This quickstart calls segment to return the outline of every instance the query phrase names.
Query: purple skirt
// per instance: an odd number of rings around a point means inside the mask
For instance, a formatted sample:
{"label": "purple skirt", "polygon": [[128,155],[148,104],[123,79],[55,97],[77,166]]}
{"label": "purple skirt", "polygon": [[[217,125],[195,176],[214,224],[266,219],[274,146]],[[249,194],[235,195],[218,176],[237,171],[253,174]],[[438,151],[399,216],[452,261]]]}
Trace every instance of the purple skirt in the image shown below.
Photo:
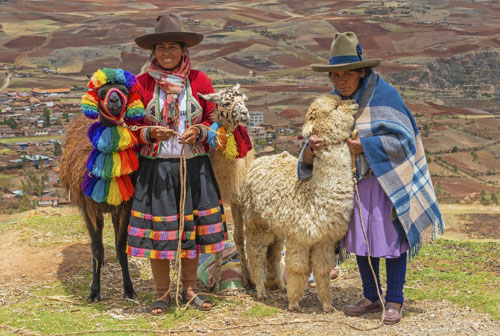
{"label": "purple skirt", "polygon": [[[361,202],[363,220],[370,247],[370,255],[374,257],[397,258],[409,249],[409,245],[406,239],[403,244],[399,244],[398,239],[398,234],[391,219],[392,202],[386,195],[384,191],[376,179],[375,175],[372,174],[357,183]],[[348,252],[361,256],[368,256],[366,243],[361,225],[359,212],[357,195],[355,195],[354,212],[349,225],[349,229],[346,235],[341,241],[341,247],[345,248]]]}

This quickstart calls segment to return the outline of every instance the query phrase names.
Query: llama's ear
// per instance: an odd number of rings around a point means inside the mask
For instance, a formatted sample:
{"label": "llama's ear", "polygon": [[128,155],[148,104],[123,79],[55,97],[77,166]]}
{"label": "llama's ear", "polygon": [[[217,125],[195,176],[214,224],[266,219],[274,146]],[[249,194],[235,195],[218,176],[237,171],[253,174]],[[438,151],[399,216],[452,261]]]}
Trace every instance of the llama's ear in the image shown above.
{"label": "llama's ear", "polygon": [[204,94],[198,93],[198,96],[203,99],[211,102],[218,103],[219,99],[220,99],[220,95],[218,93]]}
{"label": "llama's ear", "polygon": [[232,90],[239,91],[240,85],[238,82],[233,88],[232,86]]}

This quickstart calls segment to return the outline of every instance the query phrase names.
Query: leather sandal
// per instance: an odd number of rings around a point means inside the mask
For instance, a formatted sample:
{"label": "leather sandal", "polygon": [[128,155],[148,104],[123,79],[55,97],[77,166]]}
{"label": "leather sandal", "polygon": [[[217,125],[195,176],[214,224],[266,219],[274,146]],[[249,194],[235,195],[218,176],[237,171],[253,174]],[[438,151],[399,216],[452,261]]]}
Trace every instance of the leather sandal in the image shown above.
{"label": "leather sandal", "polygon": [[385,306],[385,312],[383,320],[384,324],[393,325],[393,324],[397,324],[401,320],[402,316],[402,310],[403,304],[401,304],[393,302],[387,302]]}
{"label": "leather sandal", "polygon": [[[165,314],[169,307],[171,302],[170,298],[168,301],[158,300],[153,301],[150,306],[150,313],[153,315],[160,315]],[[161,312],[155,313],[152,311],[157,309],[161,309]]]}
{"label": "leather sandal", "polygon": [[372,302],[366,298],[364,298],[355,304],[352,304],[344,306],[343,309],[344,313],[350,316],[358,316],[370,313],[378,312],[382,311],[382,306],[379,299],[378,301]]}
{"label": "leather sandal", "polygon": [[[199,310],[205,311],[209,311],[213,307],[213,303],[206,296],[199,294],[190,302],[190,306]],[[184,292],[183,291],[182,296],[183,302],[186,303],[192,299],[187,299]],[[210,303],[210,307],[204,307],[203,304],[206,303]]]}

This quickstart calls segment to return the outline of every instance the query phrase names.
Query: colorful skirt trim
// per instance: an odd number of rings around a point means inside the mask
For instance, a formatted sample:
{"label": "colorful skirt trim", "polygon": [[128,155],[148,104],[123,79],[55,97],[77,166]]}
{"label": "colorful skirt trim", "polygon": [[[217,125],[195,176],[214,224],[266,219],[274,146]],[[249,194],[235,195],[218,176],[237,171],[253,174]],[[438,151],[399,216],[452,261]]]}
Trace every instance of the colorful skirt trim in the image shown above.
{"label": "colorful skirt trim", "polygon": [[[129,255],[154,259],[176,259],[179,234],[179,204],[180,196],[179,159],[149,159],[141,157],[139,167],[128,230],[128,242],[126,251]],[[227,229],[224,211],[219,191],[208,156],[200,156],[186,160],[186,199],[184,207],[184,230],[181,240],[181,258],[193,259],[200,253],[215,253],[223,250],[224,242],[227,238]]]}

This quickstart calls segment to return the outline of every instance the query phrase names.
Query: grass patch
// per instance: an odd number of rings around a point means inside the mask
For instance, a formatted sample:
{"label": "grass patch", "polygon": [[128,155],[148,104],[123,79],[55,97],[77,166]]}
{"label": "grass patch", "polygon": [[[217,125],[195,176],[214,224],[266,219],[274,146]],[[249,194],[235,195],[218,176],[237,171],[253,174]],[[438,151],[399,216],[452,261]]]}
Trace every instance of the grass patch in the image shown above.
{"label": "grass patch", "polygon": [[20,142],[24,142],[39,141],[57,139],[61,140],[63,137],[62,135],[60,136],[50,136],[30,137],[22,137],[6,138],[2,138],[0,139],[0,143],[11,144]]}
{"label": "grass patch", "polygon": [[[404,295],[407,300],[432,300],[439,301],[446,300],[461,306],[467,306],[479,311],[489,313],[496,320],[500,320],[500,294],[498,290],[500,283],[498,256],[500,252],[500,244],[496,242],[485,242],[457,241],[438,239],[434,243],[424,246],[416,257],[408,264]],[[344,271],[358,271],[356,256],[352,256],[341,266]],[[386,273],[385,262],[381,261],[379,274],[385,291]]]}
{"label": "grass patch", "polygon": [[29,35],[47,33],[53,32],[59,29],[59,27],[55,21],[49,20],[40,19],[40,20],[21,21],[9,22],[2,23],[2,28],[4,32],[8,35],[18,36],[25,35]]}
{"label": "grass patch", "polygon": [[58,74],[75,73],[79,73],[82,69],[84,65],[84,64],[83,60],[79,59],[74,59],[73,62],[70,63],[60,67],[58,67]]}
{"label": "grass patch", "polygon": [[[0,308],[0,328],[11,334],[24,332],[45,335],[88,331],[102,335],[116,335],[116,330],[120,330],[121,334],[153,335],[155,331],[181,328],[191,321],[200,321],[212,318],[213,314],[192,309],[182,312],[173,303],[165,315],[158,317],[149,315],[149,305],[153,298],[152,284],[149,263],[143,259],[131,261],[131,274],[134,279],[141,279],[134,284],[139,297],[134,301],[120,299],[122,290],[118,264],[113,253],[107,253],[101,284],[103,301],[91,304],[85,303],[92,277],[91,265],[67,272],[58,274],[57,281],[51,281],[38,286],[24,287],[21,291],[5,286],[0,292],[3,304]],[[440,239],[423,247],[418,256],[409,264],[405,292],[406,299],[415,301],[426,300],[442,301],[446,300],[461,306],[468,306],[477,311],[487,312],[496,320],[500,320],[498,301],[500,303],[498,261],[500,245],[494,242],[457,242]],[[39,209],[7,218],[0,226],[0,234],[7,232],[18,232],[22,239],[27,239],[34,249],[62,242],[72,242],[88,238],[82,218],[75,208],[63,208],[55,210]],[[240,312],[232,308],[241,304],[240,300],[217,298],[214,311],[230,312],[239,320],[253,318],[262,319],[286,312],[279,308],[257,302],[246,303],[248,308]],[[109,215],[105,218],[104,243],[112,251],[114,238]],[[357,272],[356,257],[352,257],[341,266],[343,272]],[[385,284],[385,263],[381,261],[381,281]],[[219,319],[225,313],[218,312]]]}
{"label": "grass patch", "polygon": [[281,310],[277,308],[264,305],[259,305],[249,309],[243,313],[244,316],[253,317],[266,317],[271,316],[277,313],[281,312]]}
{"label": "grass patch", "polygon": [[[11,215],[4,225],[0,225],[0,234],[9,231],[15,231],[19,232],[19,237],[25,241],[29,241],[30,245],[38,247],[46,247],[52,244],[65,243],[69,243],[84,239],[85,240],[89,239],[87,231],[83,217],[76,208],[67,208],[63,212],[59,209],[50,212],[51,208],[39,209],[28,211],[23,216],[15,215]],[[105,215],[104,220],[103,241],[105,246],[114,250],[114,233],[110,215]]]}
{"label": "grass patch", "polygon": [[407,279],[405,293],[406,297],[411,300],[447,300],[459,305],[466,306],[491,314],[494,319],[500,320],[500,311],[499,307],[500,295],[498,289],[500,285],[500,279],[498,269],[498,256],[500,252],[500,244],[493,242],[482,243],[474,242],[459,242],[440,239],[433,244],[425,246],[414,260],[408,266]]}
{"label": "grass patch", "polygon": [[151,302],[152,294],[145,297],[139,296],[137,302],[113,298],[90,304],[85,303],[85,298],[88,293],[87,285],[76,293],[69,293],[67,289],[59,284],[54,284],[50,286],[42,286],[32,289],[28,295],[24,294],[20,297],[12,298],[14,302],[0,308],[0,325],[14,329],[22,329],[44,335],[49,335],[89,331],[87,332],[102,335],[117,335],[116,330],[124,332],[118,334],[147,335],[155,335],[154,330],[166,330],[193,320],[202,320],[211,316],[194,308],[183,312],[178,309],[172,304],[165,315],[159,317],[155,317],[148,314],[148,304],[139,304],[139,302]]}
{"label": "grass patch", "polygon": [[[101,302],[92,304],[72,303],[66,297],[53,295],[49,297],[32,296],[23,302],[10,305],[10,309],[0,308],[0,323],[18,329],[24,328],[45,335],[50,335],[80,331],[94,332],[101,330],[98,335],[118,335],[111,330],[138,330],[135,334],[148,335],[153,335],[153,332],[145,332],[161,329],[166,330],[178,324],[193,320],[204,319],[202,312],[194,310],[190,310],[184,313],[170,308],[169,313],[164,315],[165,317],[161,319],[145,314],[132,314],[128,313],[136,303],[125,301],[113,303],[114,309],[109,309],[110,302]],[[64,299],[67,302],[59,302]]]}
{"label": "grass patch", "polygon": [[10,187],[18,184],[15,178],[19,176],[18,175],[2,174],[0,172],[0,188],[8,188]]}
{"label": "grass patch", "polygon": [[0,150],[0,154],[4,155],[13,152],[13,150],[8,148],[3,148],[1,149]]}

